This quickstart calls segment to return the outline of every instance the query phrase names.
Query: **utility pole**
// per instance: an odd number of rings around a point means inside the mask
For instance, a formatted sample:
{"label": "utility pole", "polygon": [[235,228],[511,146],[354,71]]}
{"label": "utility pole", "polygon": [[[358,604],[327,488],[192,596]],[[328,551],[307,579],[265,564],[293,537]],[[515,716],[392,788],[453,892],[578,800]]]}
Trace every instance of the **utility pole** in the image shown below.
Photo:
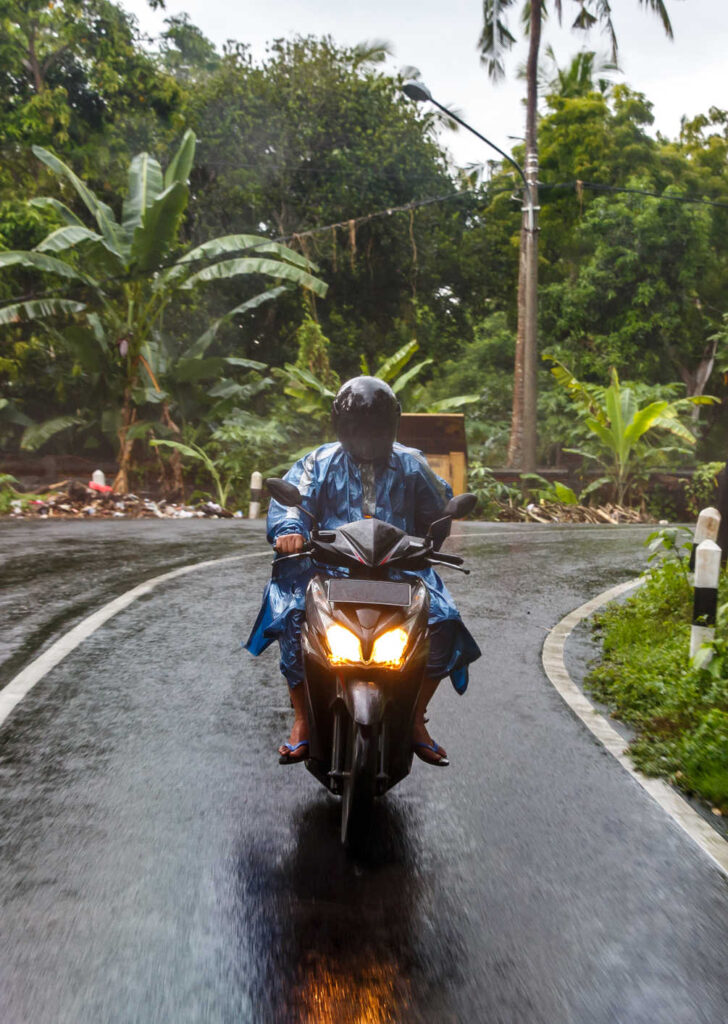
{"label": "utility pole", "polygon": [[538,187],[538,152],[532,151],[526,155],[526,174],[529,190],[529,208],[524,216],[527,221],[525,233],[525,304],[523,394],[523,424],[521,453],[523,470],[528,473],[536,470],[537,430],[538,361]]}
{"label": "utility pole", "polygon": [[508,464],[527,472],[533,472],[536,468],[537,431],[538,351],[538,146],[537,138],[538,60],[541,32],[542,9],[540,0],[531,0],[528,61],[527,66],[527,91],[525,192],[520,242],[518,293],[518,324],[514,376],[513,412],[507,459]]}
{"label": "utility pole", "polygon": [[[405,82],[401,89],[409,98],[419,102],[430,102],[497,152],[515,168],[523,183],[523,195],[518,294],[518,330],[515,361],[512,429],[508,449],[508,463],[528,473],[536,469],[537,428],[536,424],[537,398],[538,230],[538,216],[537,81],[536,77],[541,26],[541,3],[532,0],[533,17],[528,67],[529,71],[529,102],[527,110],[526,171],[511,157],[460,117],[437,101],[424,83],[416,81]],[[530,89],[531,71],[534,85]]]}

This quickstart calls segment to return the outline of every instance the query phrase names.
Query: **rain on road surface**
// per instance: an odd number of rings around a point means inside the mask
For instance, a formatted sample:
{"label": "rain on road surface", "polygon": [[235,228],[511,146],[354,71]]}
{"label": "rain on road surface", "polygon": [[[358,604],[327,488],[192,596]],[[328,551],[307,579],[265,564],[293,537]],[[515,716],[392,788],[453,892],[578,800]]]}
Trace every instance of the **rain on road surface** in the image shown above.
{"label": "rain on road surface", "polygon": [[[722,875],[572,716],[543,675],[539,653],[547,630],[582,601],[631,576],[641,564],[644,529],[466,524],[449,543],[474,569],[470,578],[443,571],[485,655],[473,668],[470,689],[461,699],[444,683],[431,706],[431,733],[448,748],[453,767],[440,771],[419,763],[378,809],[376,838],[364,861],[348,860],[338,844],[337,806],[302,766],[280,768],[275,753],[290,718],[273,650],[255,661],[241,649],[269,569],[266,556],[230,562],[168,581],[103,625],[35,687],[0,729],[0,1021],[4,1024],[139,1024],[202,1022],[486,1022],[490,1024],[724,1024],[728,1017],[728,885]],[[77,620],[137,583],[188,562],[261,550],[261,523],[0,523],[1,685]]]}

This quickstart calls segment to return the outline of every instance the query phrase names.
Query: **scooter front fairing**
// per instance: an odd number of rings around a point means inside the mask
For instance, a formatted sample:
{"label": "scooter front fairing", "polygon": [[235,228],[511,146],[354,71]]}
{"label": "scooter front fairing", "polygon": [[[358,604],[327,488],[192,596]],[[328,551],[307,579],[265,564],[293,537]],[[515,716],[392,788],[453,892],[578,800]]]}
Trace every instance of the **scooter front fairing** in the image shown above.
{"label": "scooter front fairing", "polygon": [[425,584],[416,578],[398,582],[380,579],[336,579],[316,575],[309,585],[306,598],[306,620],[301,634],[310,732],[308,769],[333,792],[340,793],[346,771],[347,751],[356,729],[375,743],[377,764],[376,794],[380,796],[409,773],[412,761],[412,731],[415,707],[429,651],[428,621],[429,597]]}

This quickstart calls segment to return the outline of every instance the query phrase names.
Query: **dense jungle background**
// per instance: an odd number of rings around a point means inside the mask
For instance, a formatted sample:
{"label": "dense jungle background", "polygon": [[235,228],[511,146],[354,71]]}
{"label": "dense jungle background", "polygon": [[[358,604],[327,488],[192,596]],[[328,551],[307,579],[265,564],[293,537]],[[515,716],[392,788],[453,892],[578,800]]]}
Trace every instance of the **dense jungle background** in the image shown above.
{"label": "dense jungle background", "polygon": [[[331,437],[327,412],[338,383],[359,372],[377,372],[395,386],[405,410],[465,412],[472,484],[485,497],[503,488],[489,471],[505,462],[511,410],[521,206],[518,180],[509,164],[489,161],[480,168],[455,168],[446,154],[448,125],[401,95],[402,80],[381,69],[387,45],[376,41],[345,49],[329,38],[273,40],[264,61],[253,61],[243,39],[218,51],[185,16],[168,18],[161,38],[144,38],[132,17],[108,0],[65,0],[57,4],[3,1],[0,5],[0,448],[6,461],[20,453],[72,453],[119,466],[125,487],[163,484],[170,494],[209,484],[215,470],[229,500],[243,500],[251,470],[280,471],[299,451]],[[713,108],[684,124],[676,140],[652,135],[650,98],[632,90],[600,55],[581,50],[567,68],[545,53],[541,67],[540,149],[540,300],[539,465],[583,469],[580,487],[607,480],[616,499],[644,501],[645,481],[654,468],[696,469],[712,487],[713,461],[725,461],[728,422],[722,404],[687,404],[687,396],[725,396],[728,262],[728,111]],[[611,410],[624,399],[633,410],[652,410],[626,454]],[[616,436],[602,437],[590,421]]]}

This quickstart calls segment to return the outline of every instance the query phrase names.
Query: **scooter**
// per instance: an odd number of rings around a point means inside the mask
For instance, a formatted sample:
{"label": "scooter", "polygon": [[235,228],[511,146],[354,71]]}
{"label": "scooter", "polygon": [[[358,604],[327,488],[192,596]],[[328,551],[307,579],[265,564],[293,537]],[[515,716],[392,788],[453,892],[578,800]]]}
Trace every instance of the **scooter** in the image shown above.
{"label": "scooter", "polygon": [[429,593],[421,578],[402,574],[441,564],[465,571],[462,557],[436,550],[449,531],[452,518],[464,518],[477,503],[474,494],[463,494],[451,499],[424,539],[411,536],[391,524],[370,517],[332,530],[322,530],[304,506],[299,490],[287,481],[270,477],[265,484],[274,499],[285,506],[299,508],[311,521],[310,540],[299,553],[276,558],[274,565],[285,559],[310,557],[317,566],[330,567],[330,573],[316,574],[307,586],[304,622],[301,637],[309,733],[309,755],[305,767],[332,793],[341,797],[341,842],[354,846],[366,835],[373,802],[409,774],[413,760],[412,737],[415,710],[429,652]]}

